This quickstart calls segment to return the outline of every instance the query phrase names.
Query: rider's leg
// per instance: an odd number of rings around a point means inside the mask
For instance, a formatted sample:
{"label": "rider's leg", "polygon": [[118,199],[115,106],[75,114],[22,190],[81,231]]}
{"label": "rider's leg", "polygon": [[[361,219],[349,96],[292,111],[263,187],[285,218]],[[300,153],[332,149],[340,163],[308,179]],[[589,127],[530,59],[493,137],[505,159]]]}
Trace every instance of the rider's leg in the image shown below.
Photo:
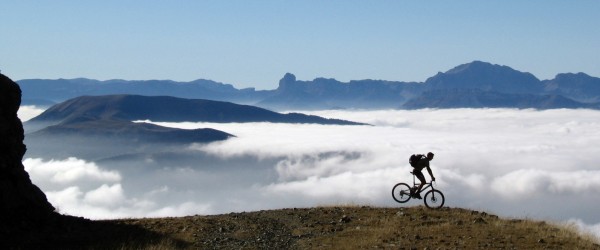
{"label": "rider's leg", "polygon": [[424,176],[421,171],[417,171],[415,174],[415,176],[419,179],[420,183],[418,187],[414,192],[414,193],[416,196],[420,196],[419,194],[426,181]]}
{"label": "rider's leg", "polygon": [[419,193],[424,185],[424,183],[422,180],[418,187],[416,191],[416,193]]}

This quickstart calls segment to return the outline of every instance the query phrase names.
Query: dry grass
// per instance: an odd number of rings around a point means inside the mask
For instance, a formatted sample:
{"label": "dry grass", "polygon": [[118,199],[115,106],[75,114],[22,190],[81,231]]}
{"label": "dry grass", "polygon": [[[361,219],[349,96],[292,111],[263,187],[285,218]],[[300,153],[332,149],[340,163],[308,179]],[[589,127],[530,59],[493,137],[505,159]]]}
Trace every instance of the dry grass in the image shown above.
{"label": "dry grass", "polygon": [[[168,239],[163,239],[153,244],[147,245],[142,245],[130,242],[122,244],[118,249],[121,250],[137,249],[156,250],[161,250],[176,249],[181,247],[178,247],[177,243],[172,240],[167,238]],[[99,247],[99,249],[103,249],[105,247]]]}
{"label": "dry grass", "polygon": [[325,206],[303,209],[289,209],[210,216],[196,216],[180,218],[135,220],[128,220],[123,222],[138,225],[187,243],[189,248],[239,248],[252,249],[256,248],[337,249],[375,248],[410,249],[487,249],[491,248],[516,249],[600,249],[590,236],[581,235],[571,227],[558,226],[536,221],[513,219],[502,219],[497,216],[458,208],[433,210],[422,207],[398,208],[376,208],[365,206],[344,205],[342,206]]}
{"label": "dry grass", "polygon": [[[345,206],[325,206],[301,209],[287,209],[206,216],[191,216],[175,218],[130,219],[92,222],[102,223],[103,227],[96,228],[95,234],[110,233],[112,241],[101,241],[97,239],[86,244],[83,240],[77,248],[102,249],[284,249],[349,249],[372,248],[395,249],[589,249],[600,249],[592,236],[579,233],[574,226],[556,225],[538,221],[515,219],[503,219],[490,214],[457,208],[447,208],[433,210],[422,207],[394,208],[377,208],[366,206],[343,205]],[[132,228],[137,231],[134,235],[125,231],[115,232],[108,225],[122,229]]]}
{"label": "dry grass", "polygon": [[352,226],[331,228],[332,231],[336,231],[335,237],[325,234],[298,242],[302,248],[311,248],[318,247],[338,249],[359,248],[405,248],[451,249],[524,248],[568,248],[572,247],[583,249],[596,247],[590,242],[583,244],[581,239],[572,231],[555,228],[542,222],[535,222],[524,220],[503,220],[494,215],[459,209],[430,210],[420,207],[403,209],[368,208],[356,209],[343,209],[347,216],[353,217]]}
{"label": "dry grass", "polygon": [[588,231],[584,231],[574,223],[551,223],[553,226],[561,230],[565,237],[581,237],[584,241],[588,241],[593,242],[600,244],[600,237],[597,236]]}

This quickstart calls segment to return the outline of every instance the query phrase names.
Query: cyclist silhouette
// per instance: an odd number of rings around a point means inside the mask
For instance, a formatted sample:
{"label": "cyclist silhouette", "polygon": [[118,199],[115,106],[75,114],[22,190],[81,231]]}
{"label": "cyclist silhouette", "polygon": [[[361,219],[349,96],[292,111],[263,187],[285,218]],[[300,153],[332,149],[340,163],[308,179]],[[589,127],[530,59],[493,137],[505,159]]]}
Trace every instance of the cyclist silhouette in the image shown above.
{"label": "cyclist silhouette", "polygon": [[434,180],[435,182],[435,178],[430,167],[430,161],[433,160],[434,155],[432,152],[428,152],[426,156],[422,155],[417,155],[419,156],[414,164],[412,164],[413,168],[413,169],[412,173],[419,179],[420,183],[416,190],[411,190],[411,195],[413,198],[422,199],[422,198],[419,193],[426,182],[425,177],[421,171],[425,168],[427,168],[427,170],[433,182]]}

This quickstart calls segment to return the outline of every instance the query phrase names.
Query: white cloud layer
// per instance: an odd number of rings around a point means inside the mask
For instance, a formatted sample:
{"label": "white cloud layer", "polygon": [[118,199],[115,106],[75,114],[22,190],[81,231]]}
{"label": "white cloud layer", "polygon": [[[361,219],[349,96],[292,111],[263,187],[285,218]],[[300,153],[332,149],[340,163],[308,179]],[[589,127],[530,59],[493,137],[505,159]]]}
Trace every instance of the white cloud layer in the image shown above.
{"label": "white cloud layer", "polygon": [[28,158],[23,161],[26,171],[37,179],[37,184],[48,187],[53,186],[70,185],[84,183],[91,183],[117,182],[121,180],[121,175],[116,171],[106,171],[101,169],[95,164],[71,157],[64,160],[58,160],[43,161],[42,159],[32,158]]}
{"label": "white cloud layer", "polygon": [[20,107],[17,113],[18,116],[21,120],[23,122],[27,121],[37,116],[46,110],[35,106],[20,106]]}
{"label": "white cloud layer", "polygon": [[368,204],[378,206],[420,205],[419,200],[397,205],[391,198],[391,189],[396,182],[412,182],[408,158],[412,153],[436,152],[432,165],[438,188],[444,192],[448,206],[482,210],[510,217],[522,217],[558,221],[578,220],[582,226],[598,233],[600,220],[596,209],[600,204],[600,168],[600,112],[591,110],[570,110],[454,109],[444,110],[318,111],[310,114],[368,123],[375,126],[328,126],[308,124],[233,123],[229,124],[201,123],[156,123],[165,126],[188,128],[212,127],[238,136],[223,142],[190,146],[181,150],[193,150],[217,156],[224,161],[247,155],[262,159],[276,159],[247,176],[224,168],[209,171],[199,166],[167,167],[134,175],[74,159],[66,159],[60,162],[29,159],[24,162],[33,179],[48,195],[52,203],[67,213],[97,218],[167,216],[219,213],[288,207],[303,207],[330,204]]}

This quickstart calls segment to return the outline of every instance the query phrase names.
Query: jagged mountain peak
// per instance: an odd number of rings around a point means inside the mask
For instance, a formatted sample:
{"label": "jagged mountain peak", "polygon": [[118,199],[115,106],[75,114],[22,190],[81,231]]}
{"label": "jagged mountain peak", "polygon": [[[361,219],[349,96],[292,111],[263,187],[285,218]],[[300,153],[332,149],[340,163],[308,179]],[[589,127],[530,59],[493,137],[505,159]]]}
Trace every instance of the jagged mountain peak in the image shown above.
{"label": "jagged mountain peak", "polygon": [[445,72],[447,74],[456,74],[465,72],[470,71],[475,71],[492,69],[500,67],[505,67],[512,70],[511,68],[507,66],[503,66],[486,62],[476,60],[469,63],[462,64],[455,67]]}
{"label": "jagged mountain peak", "polygon": [[281,80],[281,81],[290,82],[295,82],[296,80],[296,76],[294,74],[287,72],[284,76]]}
{"label": "jagged mountain peak", "polygon": [[279,85],[277,91],[283,92],[292,91],[298,91],[301,85],[301,83],[297,82],[296,76],[294,74],[290,73],[286,73],[283,78],[279,81]]}
{"label": "jagged mountain peak", "polygon": [[470,63],[460,65],[451,69],[444,73],[440,73],[430,78],[425,82],[429,89],[479,89],[489,91],[520,93],[533,93],[542,91],[542,85],[539,79],[538,79],[530,73],[518,71],[509,67],[480,61],[474,61]]}
{"label": "jagged mountain peak", "polygon": [[476,60],[469,63],[459,65],[441,74],[448,74],[452,75],[463,74],[495,74],[499,75],[518,74],[528,75],[534,78],[536,77],[527,72],[522,72],[514,69],[508,66],[496,64],[493,64],[488,62],[478,61]]}

